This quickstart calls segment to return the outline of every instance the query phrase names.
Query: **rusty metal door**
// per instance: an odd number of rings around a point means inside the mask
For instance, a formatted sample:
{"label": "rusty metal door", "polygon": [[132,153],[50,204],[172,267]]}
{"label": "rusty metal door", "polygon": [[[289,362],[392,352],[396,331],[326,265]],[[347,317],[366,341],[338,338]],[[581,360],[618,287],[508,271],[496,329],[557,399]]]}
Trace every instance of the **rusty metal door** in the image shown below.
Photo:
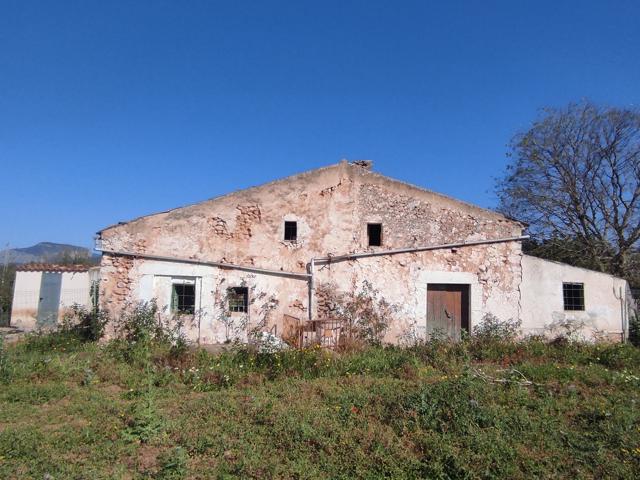
{"label": "rusty metal door", "polygon": [[459,340],[461,335],[462,329],[468,331],[469,325],[469,286],[460,284],[429,284],[427,288],[427,332],[430,337],[442,337]]}

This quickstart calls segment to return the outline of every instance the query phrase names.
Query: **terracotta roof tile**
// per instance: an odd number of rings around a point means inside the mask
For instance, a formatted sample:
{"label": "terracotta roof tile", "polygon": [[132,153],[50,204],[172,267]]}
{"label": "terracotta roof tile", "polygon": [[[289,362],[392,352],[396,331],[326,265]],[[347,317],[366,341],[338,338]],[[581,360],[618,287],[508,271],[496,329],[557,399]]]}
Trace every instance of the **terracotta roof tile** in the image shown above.
{"label": "terracotta roof tile", "polygon": [[31,263],[27,264],[21,265],[16,268],[16,271],[20,271],[37,272],[43,271],[50,272],[58,272],[62,273],[67,272],[86,272],[93,266],[87,265],[83,265],[79,264],[69,265],[49,264],[45,263]]}

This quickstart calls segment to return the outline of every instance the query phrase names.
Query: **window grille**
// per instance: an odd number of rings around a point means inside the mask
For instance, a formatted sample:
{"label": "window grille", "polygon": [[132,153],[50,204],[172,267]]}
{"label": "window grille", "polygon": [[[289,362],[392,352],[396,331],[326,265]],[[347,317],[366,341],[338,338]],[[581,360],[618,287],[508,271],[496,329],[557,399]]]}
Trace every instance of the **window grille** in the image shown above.
{"label": "window grille", "polygon": [[176,313],[191,314],[195,313],[195,282],[184,280],[185,281],[177,280],[173,280],[172,287],[171,310]]}
{"label": "window grille", "polygon": [[227,290],[229,312],[247,312],[248,308],[248,287],[232,287]]}
{"label": "window grille", "polygon": [[297,222],[295,221],[285,221],[284,228],[284,240],[287,241],[293,241],[293,242],[297,241]]}
{"label": "window grille", "polygon": [[563,283],[563,292],[564,310],[571,311],[581,311],[585,310],[584,287],[584,283]]}

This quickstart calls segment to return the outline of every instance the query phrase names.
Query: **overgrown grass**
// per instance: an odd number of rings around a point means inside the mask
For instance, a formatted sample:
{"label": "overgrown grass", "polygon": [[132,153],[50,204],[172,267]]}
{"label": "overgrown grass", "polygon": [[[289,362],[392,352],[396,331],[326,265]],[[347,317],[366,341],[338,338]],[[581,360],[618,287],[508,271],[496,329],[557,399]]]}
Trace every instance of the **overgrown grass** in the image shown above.
{"label": "overgrown grass", "polygon": [[267,354],[247,349],[234,349],[215,356],[205,351],[176,350],[170,343],[138,338],[135,345],[121,341],[103,345],[81,342],[70,334],[34,335],[18,345],[0,347],[0,478],[167,478],[638,478],[640,466],[640,350],[629,345],[550,344],[534,339],[522,343],[488,338],[452,343],[437,340],[408,348],[380,347],[340,354],[314,349]]}

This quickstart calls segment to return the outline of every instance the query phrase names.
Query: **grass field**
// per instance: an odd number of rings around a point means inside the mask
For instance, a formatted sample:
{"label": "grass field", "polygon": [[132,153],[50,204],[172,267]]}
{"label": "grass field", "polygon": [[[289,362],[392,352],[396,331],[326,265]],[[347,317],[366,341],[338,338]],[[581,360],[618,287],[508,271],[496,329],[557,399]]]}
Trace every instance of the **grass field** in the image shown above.
{"label": "grass field", "polygon": [[100,479],[105,478],[638,478],[640,474],[640,350],[631,346],[589,346],[567,343],[551,345],[535,340],[522,343],[466,341],[455,345],[436,341],[407,349],[374,347],[339,355],[315,349],[265,354],[238,349],[217,356],[202,351],[172,352],[169,347],[150,343],[139,346],[115,342],[102,346],[63,335],[34,336],[17,345],[0,348],[0,478]]}

